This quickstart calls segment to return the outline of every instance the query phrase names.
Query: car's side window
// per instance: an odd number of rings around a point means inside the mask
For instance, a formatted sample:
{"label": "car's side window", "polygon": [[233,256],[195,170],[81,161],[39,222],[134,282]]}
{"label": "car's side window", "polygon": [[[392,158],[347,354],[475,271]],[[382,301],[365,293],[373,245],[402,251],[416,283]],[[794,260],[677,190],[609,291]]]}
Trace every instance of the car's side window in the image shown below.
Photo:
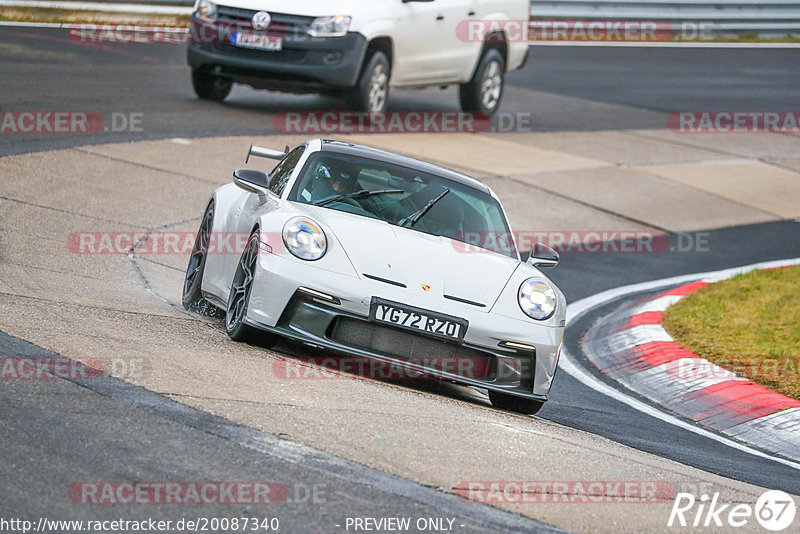
{"label": "car's side window", "polygon": [[278,196],[280,196],[286,185],[292,173],[304,152],[306,146],[300,146],[286,156],[271,173],[269,183],[269,189]]}

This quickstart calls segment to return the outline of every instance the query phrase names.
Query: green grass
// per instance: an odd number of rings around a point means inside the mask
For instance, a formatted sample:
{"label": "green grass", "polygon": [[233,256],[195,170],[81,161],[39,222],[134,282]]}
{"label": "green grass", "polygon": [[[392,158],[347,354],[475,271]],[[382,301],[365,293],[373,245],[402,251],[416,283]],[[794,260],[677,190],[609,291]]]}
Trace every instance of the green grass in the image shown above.
{"label": "green grass", "polygon": [[672,337],[683,346],[702,357],[775,391],[800,400],[800,266],[771,270],[755,271],[704,287],[684,298],[668,309],[664,316],[663,326]]}

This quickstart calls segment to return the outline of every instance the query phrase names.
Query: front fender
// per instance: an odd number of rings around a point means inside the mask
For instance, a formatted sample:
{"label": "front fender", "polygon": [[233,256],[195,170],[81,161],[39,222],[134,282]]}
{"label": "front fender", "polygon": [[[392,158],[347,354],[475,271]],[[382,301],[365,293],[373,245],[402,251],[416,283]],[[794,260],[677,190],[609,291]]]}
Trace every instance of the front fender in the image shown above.
{"label": "front fender", "polygon": [[[492,308],[491,313],[509,318],[525,320],[532,325],[556,328],[563,328],[565,324],[567,303],[564,295],[554,283],[539,270],[525,263],[521,263],[512,275]],[[520,287],[525,280],[532,277],[539,278],[547,282],[554,290],[556,297],[556,310],[551,318],[544,321],[537,321],[527,316],[520,307],[518,299],[518,292]]]}
{"label": "front fender", "polygon": [[[233,276],[233,271],[242,252],[241,237],[236,234],[240,233],[232,223],[237,219],[237,211],[242,202],[243,196],[250,195],[231,182],[220,187],[213,192],[210,198],[215,207],[212,231],[212,248],[207,256],[201,288],[204,293],[209,293],[227,302],[229,284]],[[243,231],[248,234],[252,226]]]}

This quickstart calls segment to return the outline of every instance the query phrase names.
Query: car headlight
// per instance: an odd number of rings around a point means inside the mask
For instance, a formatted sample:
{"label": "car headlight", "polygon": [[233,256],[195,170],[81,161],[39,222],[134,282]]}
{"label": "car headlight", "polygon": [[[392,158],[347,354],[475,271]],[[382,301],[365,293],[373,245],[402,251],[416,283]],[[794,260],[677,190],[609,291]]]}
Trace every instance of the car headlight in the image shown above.
{"label": "car headlight", "polygon": [[196,5],[194,15],[198,18],[206,22],[213,22],[217,20],[217,6],[212,2],[208,0],[199,0]]}
{"label": "car headlight", "polygon": [[327,250],[327,242],[325,234],[318,224],[308,218],[298,217],[290,220],[285,224],[282,232],[283,240],[290,253],[299,258],[304,260],[311,261],[317,260],[323,257]]}
{"label": "car headlight", "polygon": [[346,35],[352,18],[348,16],[336,15],[337,16],[319,17],[314,19],[310,25],[308,30],[308,34],[313,37],[340,37]]}
{"label": "car headlight", "polygon": [[538,278],[529,278],[522,283],[520,287],[518,297],[519,305],[526,315],[536,320],[545,320],[551,317],[555,313],[557,299],[555,292],[551,286],[543,280]]}

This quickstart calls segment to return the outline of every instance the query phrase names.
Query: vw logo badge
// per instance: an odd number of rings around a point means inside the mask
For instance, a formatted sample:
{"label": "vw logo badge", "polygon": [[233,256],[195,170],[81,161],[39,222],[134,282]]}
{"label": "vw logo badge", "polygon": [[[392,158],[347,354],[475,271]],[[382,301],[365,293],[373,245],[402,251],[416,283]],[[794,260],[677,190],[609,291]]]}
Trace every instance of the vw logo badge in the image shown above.
{"label": "vw logo badge", "polygon": [[252,19],[252,24],[254,29],[259,30],[266,30],[269,26],[271,22],[271,18],[270,14],[264,11],[260,11],[255,13]]}

